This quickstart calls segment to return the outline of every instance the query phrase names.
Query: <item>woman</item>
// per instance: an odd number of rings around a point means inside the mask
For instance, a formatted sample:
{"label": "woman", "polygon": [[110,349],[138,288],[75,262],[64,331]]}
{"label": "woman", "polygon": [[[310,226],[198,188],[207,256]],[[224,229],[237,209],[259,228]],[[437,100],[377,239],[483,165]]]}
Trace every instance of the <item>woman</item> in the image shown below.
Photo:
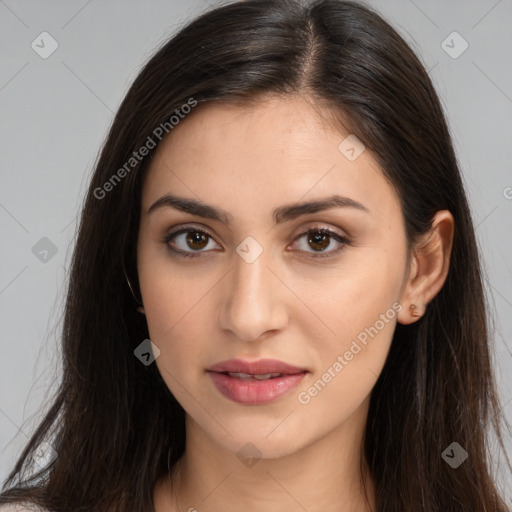
{"label": "woman", "polygon": [[[500,433],[499,404],[491,370],[481,272],[471,216],[444,116],[428,75],[405,41],[378,15],[357,3],[329,0],[313,2],[249,0],[214,9],[189,24],[160,49],[139,74],[118,111],[89,186],[72,264],[63,335],[64,377],[54,403],[9,476],[0,503],[32,503],[51,511],[214,511],[218,510],[313,511],[506,511],[486,461],[487,424]],[[42,444],[54,457],[31,477],[22,472]]]}

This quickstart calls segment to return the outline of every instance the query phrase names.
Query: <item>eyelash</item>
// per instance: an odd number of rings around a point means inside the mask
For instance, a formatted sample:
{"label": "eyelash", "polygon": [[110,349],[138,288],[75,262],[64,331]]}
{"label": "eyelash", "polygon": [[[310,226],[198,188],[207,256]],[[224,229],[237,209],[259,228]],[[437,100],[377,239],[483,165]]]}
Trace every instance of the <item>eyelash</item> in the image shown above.
{"label": "eyelash", "polygon": [[[307,230],[298,236],[295,241],[299,240],[304,236],[310,234],[316,234],[321,233],[329,236],[338,242],[342,244],[339,248],[328,252],[312,253],[306,253],[312,255],[311,258],[316,259],[332,257],[336,255],[348,245],[351,245],[351,241],[347,238],[342,236],[328,228],[324,227],[319,228],[312,228]],[[168,248],[171,252],[179,257],[186,259],[201,257],[201,253],[206,252],[204,251],[186,252],[172,248],[169,243],[172,239],[181,234],[193,232],[196,233],[200,233],[211,239],[214,239],[210,233],[200,228],[190,226],[188,227],[184,227],[165,236],[162,241],[166,244]]]}

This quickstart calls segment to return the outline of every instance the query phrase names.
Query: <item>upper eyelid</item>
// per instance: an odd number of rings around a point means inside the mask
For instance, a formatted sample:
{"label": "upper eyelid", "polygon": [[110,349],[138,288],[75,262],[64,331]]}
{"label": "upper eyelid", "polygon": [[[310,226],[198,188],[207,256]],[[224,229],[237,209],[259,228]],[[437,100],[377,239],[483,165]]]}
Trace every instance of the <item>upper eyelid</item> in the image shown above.
{"label": "upper eyelid", "polygon": [[[295,236],[301,236],[309,231],[318,230],[322,230],[322,229],[331,231],[341,237],[349,239],[350,235],[344,230],[338,227],[330,225],[329,223],[323,223],[319,221],[312,221],[309,225],[300,229],[301,232]],[[168,236],[172,235],[177,234],[182,231],[188,229],[192,230],[194,229],[205,232],[209,236],[214,239],[216,239],[216,235],[212,235],[210,228],[206,227],[201,224],[191,223],[193,224],[184,224],[168,230]],[[342,232],[338,232],[338,230]]]}

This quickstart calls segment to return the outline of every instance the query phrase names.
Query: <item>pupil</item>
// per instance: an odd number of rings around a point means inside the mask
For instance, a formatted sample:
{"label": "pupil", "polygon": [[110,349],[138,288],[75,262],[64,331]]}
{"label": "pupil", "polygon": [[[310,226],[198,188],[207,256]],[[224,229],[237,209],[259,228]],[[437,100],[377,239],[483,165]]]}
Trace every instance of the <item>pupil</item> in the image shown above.
{"label": "pupil", "polygon": [[[192,232],[194,231],[187,233],[187,243],[194,249],[200,249],[204,248],[205,245],[207,245],[207,237],[205,234],[198,232]],[[199,247],[194,247],[195,244],[203,244],[203,246]]]}
{"label": "pupil", "polygon": [[308,241],[308,242],[313,244],[317,246],[318,247],[312,247],[315,249],[319,248],[320,251],[324,250],[329,244],[329,236],[328,234],[320,233],[315,233],[317,234],[310,235]]}

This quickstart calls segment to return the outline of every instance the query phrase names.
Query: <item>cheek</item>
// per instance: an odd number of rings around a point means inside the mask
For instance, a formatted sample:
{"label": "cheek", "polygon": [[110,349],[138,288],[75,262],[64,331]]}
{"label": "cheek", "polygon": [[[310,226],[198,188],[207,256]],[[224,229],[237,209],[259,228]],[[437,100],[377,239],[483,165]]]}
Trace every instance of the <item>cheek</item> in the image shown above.
{"label": "cheek", "polygon": [[[323,337],[316,349],[319,362],[314,373],[297,392],[296,400],[300,411],[311,417],[323,418],[324,425],[334,425],[343,423],[357,411],[368,398],[384,366],[391,344],[400,306],[396,303],[394,308],[391,304],[382,310],[383,316],[368,314],[359,315],[356,325],[356,314],[350,316],[350,312],[336,324],[339,330],[337,336],[331,338],[329,342]],[[306,424],[305,428],[310,430],[312,436],[315,432],[315,426]]]}
{"label": "cheek", "polygon": [[[295,279],[294,289],[299,297],[304,298],[303,303],[315,314],[303,315],[296,314],[296,320],[301,321],[311,330],[314,323],[325,326],[318,334],[327,335],[325,339],[342,341],[356,336],[367,327],[369,327],[379,320],[381,315],[385,314],[399,297],[403,278],[403,263],[398,255],[390,259],[387,252],[381,248],[370,251],[355,251],[337,268],[326,271],[318,272],[306,279],[289,276],[289,279]],[[388,314],[394,319],[393,310]]]}
{"label": "cheek", "polygon": [[369,391],[382,369],[390,347],[397,320],[398,311],[402,308],[398,303],[402,281],[403,270],[398,256],[392,262],[386,252],[380,249],[365,257],[360,257],[346,268],[351,270],[335,273],[317,281],[318,287],[306,294],[306,289],[301,290],[302,296],[308,297],[307,304],[316,315],[295,315],[302,331],[308,333],[308,337],[311,341],[310,350],[311,359],[316,361],[316,378],[331,370],[325,377],[333,393],[336,388],[341,394],[346,390],[360,388],[363,394]]}
{"label": "cheek", "polygon": [[211,301],[211,291],[218,279],[204,274],[194,276],[189,274],[170,269],[170,265],[155,265],[141,279],[147,324],[151,341],[161,350],[156,362],[162,376],[173,392],[178,392],[176,381],[184,384],[193,380],[204,372],[205,352],[209,345],[208,340],[212,337],[214,324],[213,314],[214,310]]}
{"label": "cheek", "polygon": [[175,337],[175,333],[185,324],[190,323],[191,327],[200,322],[190,322],[190,318],[197,317],[197,308],[206,296],[214,283],[216,277],[204,272],[200,273],[196,271],[179,266],[164,251],[156,253],[142,251],[139,257],[139,279],[149,331],[155,342],[166,344]]}
{"label": "cheek", "polygon": [[146,318],[151,339],[160,349],[163,355],[168,355],[174,361],[185,360],[186,356],[197,352],[200,348],[198,341],[205,338],[205,327],[210,321],[207,317],[203,302],[208,289],[203,290],[201,284],[197,287],[181,286],[175,282],[166,286],[157,286],[150,292],[145,300]]}
{"label": "cheek", "polygon": [[205,369],[202,363],[203,357],[205,333],[203,319],[198,319],[199,312],[194,309],[187,314],[188,308],[160,308],[158,311],[154,310],[148,320],[148,327],[151,341],[160,349],[160,354],[155,362],[162,377],[170,390],[181,404],[190,402],[189,392],[194,388],[196,382],[203,374]]}

